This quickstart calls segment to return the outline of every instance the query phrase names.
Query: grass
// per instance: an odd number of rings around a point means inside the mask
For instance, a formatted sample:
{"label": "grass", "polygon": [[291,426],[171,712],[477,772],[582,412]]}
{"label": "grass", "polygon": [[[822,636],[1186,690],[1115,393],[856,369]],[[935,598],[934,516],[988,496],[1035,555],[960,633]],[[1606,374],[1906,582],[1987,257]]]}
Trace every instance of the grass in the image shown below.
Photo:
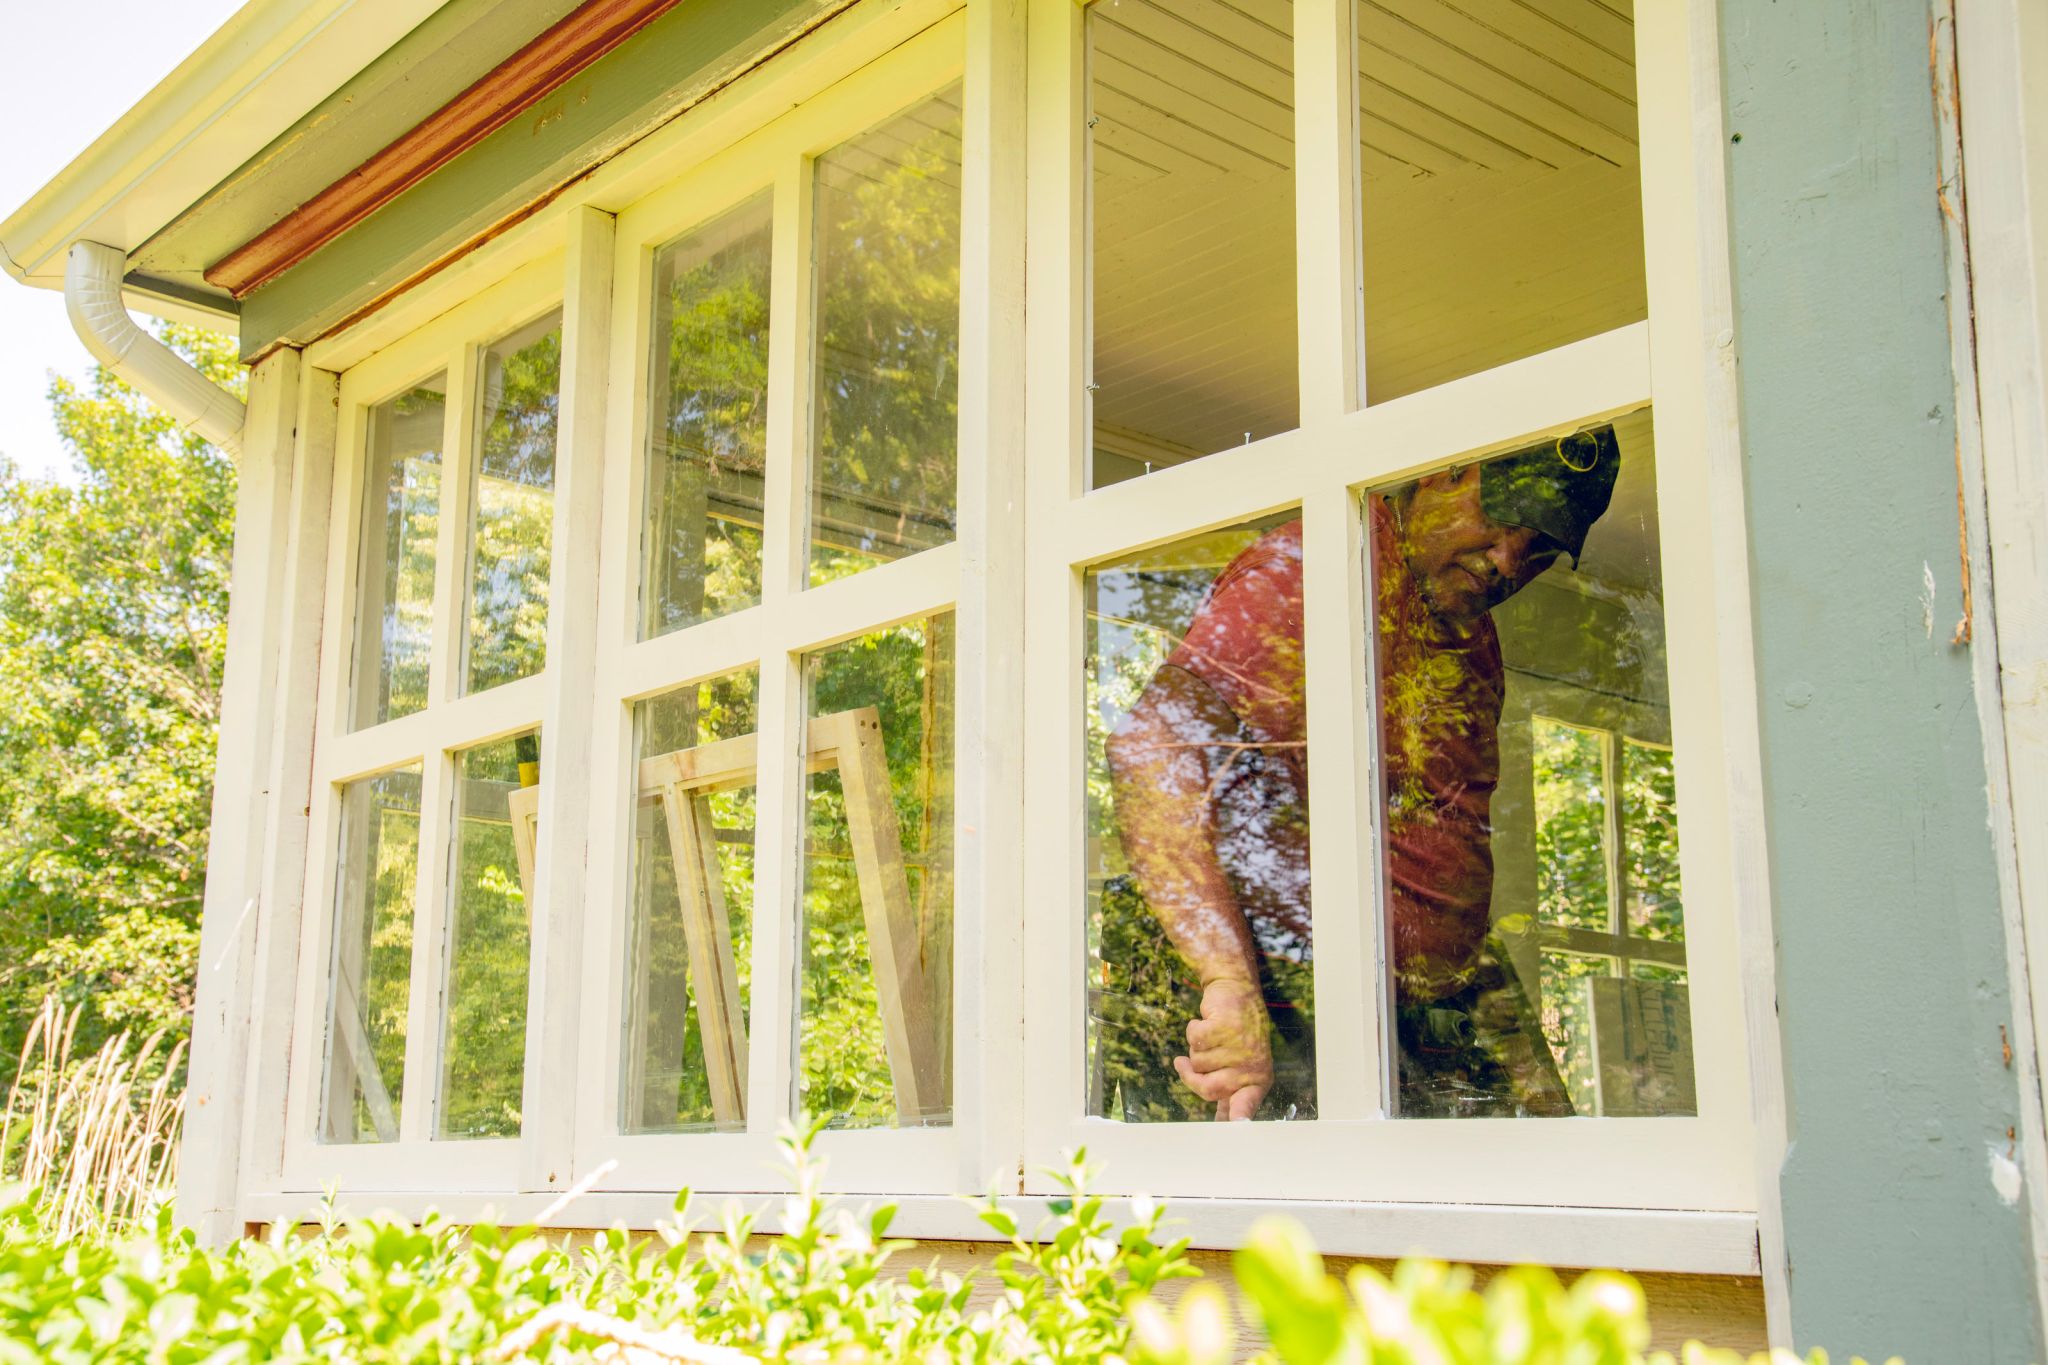
{"label": "grass", "polygon": [[0,1175],[40,1189],[46,1225],[60,1238],[113,1229],[138,1220],[169,1195],[175,1184],[178,1141],[186,1099],[178,1077],[184,1042],[165,1045],[166,1033],[159,1029],[136,1042],[128,1031],[114,1036],[90,1057],[73,1058],[72,1047],[83,1005],[67,1012],[55,994],[47,998],[28,1032],[0,1126]]}

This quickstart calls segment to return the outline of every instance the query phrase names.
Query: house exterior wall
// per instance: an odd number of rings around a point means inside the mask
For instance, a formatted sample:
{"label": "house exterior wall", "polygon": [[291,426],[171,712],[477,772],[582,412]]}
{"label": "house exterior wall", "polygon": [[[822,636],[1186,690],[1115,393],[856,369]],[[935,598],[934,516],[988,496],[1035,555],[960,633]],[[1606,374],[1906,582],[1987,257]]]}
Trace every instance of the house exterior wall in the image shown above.
{"label": "house exterior wall", "polygon": [[[2025,1205],[2004,1175],[2022,1126],[2021,1077],[1999,1045],[2024,1023],[2013,999],[1978,697],[1969,648],[1950,641],[1963,609],[1956,513],[1957,428],[1934,110],[1927,74],[1927,9],[1855,0],[1825,7],[1721,0],[1722,72],[1757,676],[1790,1144],[1780,1177],[1791,1333],[1799,1345],[1929,1360],[2039,1358],[2044,1348]],[[743,5],[684,6],[531,113],[248,301],[243,338],[250,352],[311,338],[470,239],[475,224],[532,193],[550,167],[732,45],[718,32],[690,47],[669,30],[712,14],[739,27]],[[1754,1280],[1709,1280],[1695,1332],[1725,1344],[1750,1344],[1757,1329]],[[243,897],[209,892],[209,927],[239,911]],[[1673,1290],[1650,1278],[1653,1314]],[[208,1207],[232,1208],[231,1187]]]}
{"label": "house exterior wall", "polygon": [[1969,645],[1952,640],[1964,612],[1958,538],[1958,439],[1934,104],[1929,80],[1930,8],[1865,0],[1825,5],[1723,0],[1722,29],[1733,263],[1764,777],[1789,1125],[1781,1185],[1793,1336],[1799,1346],[1921,1360],[2039,1359],[2039,1305],[2016,1162],[2022,1080],[2003,1045],[2016,1029],[1978,704]]}

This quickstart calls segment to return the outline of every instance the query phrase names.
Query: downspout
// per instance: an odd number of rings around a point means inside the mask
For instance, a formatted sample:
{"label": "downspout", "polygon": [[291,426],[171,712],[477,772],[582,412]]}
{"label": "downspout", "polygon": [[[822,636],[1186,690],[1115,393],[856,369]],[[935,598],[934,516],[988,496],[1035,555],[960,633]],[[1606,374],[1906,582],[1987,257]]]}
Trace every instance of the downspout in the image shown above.
{"label": "downspout", "polygon": [[127,261],[124,251],[80,239],[71,246],[67,261],[64,293],[71,324],[93,357],[113,374],[148,397],[184,428],[238,459],[246,413],[244,404],[140,327],[130,318],[121,296]]}

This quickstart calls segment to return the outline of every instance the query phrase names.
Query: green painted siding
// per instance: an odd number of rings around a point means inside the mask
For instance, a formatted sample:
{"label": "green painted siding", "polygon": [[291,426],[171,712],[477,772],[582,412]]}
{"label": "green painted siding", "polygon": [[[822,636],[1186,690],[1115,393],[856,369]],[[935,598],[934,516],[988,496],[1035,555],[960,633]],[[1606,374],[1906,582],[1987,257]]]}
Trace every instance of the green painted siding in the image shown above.
{"label": "green painted siding", "polygon": [[281,340],[302,345],[490,227],[579,173],[721,78],[746,58],[843,4],[843,0],[686,0],[512,122],[277,279],[252,292],[242,301],[241,338],[244,357],[257,355]]}
{"label": "green painted siding", "polygon": [[2017,1082],[2002,1057],[2000,1028],[2010,1028],[2007,967],[1971,658],[1949,639],[1960,616],[1954,404],[1925,4],[1892,0],[1722,0],[1734,273],[1768,830],[1791,1136],[1782,1182],[1797,1345],[1919,1361],[2031,1361],[2043,1356],[2024,1209],[1995,1192],[1991,1164],[2019,1120]]}

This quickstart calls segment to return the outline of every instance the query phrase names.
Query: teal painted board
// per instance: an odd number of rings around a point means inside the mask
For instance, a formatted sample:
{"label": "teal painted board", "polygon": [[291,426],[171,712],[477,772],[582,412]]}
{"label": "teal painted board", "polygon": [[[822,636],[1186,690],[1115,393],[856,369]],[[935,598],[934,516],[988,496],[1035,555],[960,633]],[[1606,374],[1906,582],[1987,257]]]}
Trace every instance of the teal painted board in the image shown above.
{"label": "teal painted board", "polygon": [[1993,1188],[1993,1163],[2019,1119],[2019,1086],[2000,1044],[2011,1023],[2005,943],[1970,647],[1950,643],[1961,609],[1952,377],[1925,3],[1896,0],[1721,0],[1733,269],[1766,808],[1790,1138],[1780,1182],[1791,1274],[1790,1323],[1799,1347],[1919,1361],[2028,1361],[2043,1357],[2025,1211]]}
{"label": "teal painted board", "polygon": [[260,354],[280,341],[304,344],[615,151],[726,75],[734,66],[844,4],[842,0],[685,0],[516,119],[242,301],[241,340],[244,358]]}

